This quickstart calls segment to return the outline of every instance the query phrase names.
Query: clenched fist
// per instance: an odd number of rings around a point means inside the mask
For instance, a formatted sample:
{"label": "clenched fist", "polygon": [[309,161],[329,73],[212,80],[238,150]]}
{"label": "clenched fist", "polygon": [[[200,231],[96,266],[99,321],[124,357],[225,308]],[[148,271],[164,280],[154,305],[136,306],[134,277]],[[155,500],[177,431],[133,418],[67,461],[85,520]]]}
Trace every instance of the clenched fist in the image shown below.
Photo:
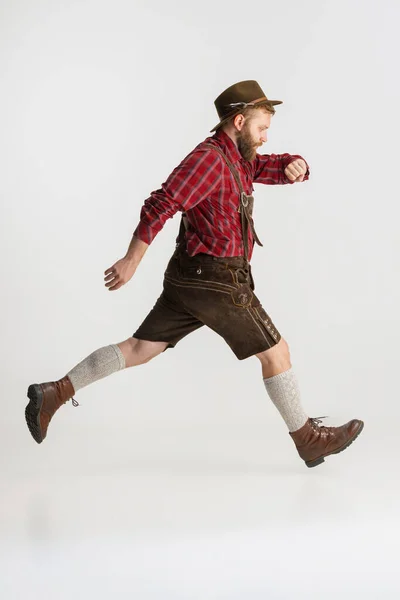
{"label": "clenched fist", "polygon": [[307,165],[303,159],[296,159],[288,165],[284,171],[285,175],[287,176],[290,181],[295,182],[299,181],[299,182],[303,181],[305,175],[307,171]]}

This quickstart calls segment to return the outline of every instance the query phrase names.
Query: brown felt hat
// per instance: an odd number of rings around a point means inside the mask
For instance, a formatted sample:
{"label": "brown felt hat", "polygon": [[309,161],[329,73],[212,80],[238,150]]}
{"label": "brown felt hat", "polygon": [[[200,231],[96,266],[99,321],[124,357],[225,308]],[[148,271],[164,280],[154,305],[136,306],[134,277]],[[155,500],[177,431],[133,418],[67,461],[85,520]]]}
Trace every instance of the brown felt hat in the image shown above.
{"label": "brown felt hat", "polygon": [[269,100],[259,85],[256,80],[246,80],[234,84],[225,90],[218,96],[214,102],[220,121],[210,132],[215,131],[231,118],[242,111],[246,106],[263,105],[271,106],[284,103],[279,100]]}

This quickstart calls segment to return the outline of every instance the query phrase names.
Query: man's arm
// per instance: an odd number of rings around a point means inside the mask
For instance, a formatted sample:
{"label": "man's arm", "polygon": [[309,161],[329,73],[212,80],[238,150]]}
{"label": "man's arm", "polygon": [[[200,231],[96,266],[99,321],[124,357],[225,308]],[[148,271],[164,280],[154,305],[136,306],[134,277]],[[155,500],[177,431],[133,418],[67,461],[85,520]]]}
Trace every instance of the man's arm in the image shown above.
{"label": "man's arm", "polygon": [[291,180],[285,172],[288,166],[295,161],[300,160],[304,161],[306,168],[303,180],[308,180],[310,172],[308,164],[302,156],[298,155],[291,155],[287,153],[282,154],[257,154],[255,160],[253,161],[254,169],[253,181],[258,183],[269,184],[283,184],[294,183],[294,180]]}
{"label": "man's arm", "polygon": [[199,149],[188,155],[174,170],[160,189],[152,192],[149,198],[145,200],[140,212],[140,221],[133,235],[140,240],[150,244],[163,227],[166,221],[178,211],[186,211],[195,206],[213,192],[220,182],[222,177],[221,158],[218,154],[207,149]]}
{"label": "man's arm", "polygon": [[160,189],[153,191],[141,208],[140,221],[135,230],[126,255],[105,271],[105,285],[112,291],[117,290],[131,279],[144,255],[148,247],[167,221],[179,210],[185,211],[193,207],[200,202],[216,188],[222,179],[222,160],[219,154],[211,152],[207,149],[198,149],[189,154],[174,170]]}
{"label": "man's arm", "polygon": [[148,244],[137,238],[133,235],[128,249],[125,256],[126,259],[137,267],[141,261],[143,257],[149,246]]}

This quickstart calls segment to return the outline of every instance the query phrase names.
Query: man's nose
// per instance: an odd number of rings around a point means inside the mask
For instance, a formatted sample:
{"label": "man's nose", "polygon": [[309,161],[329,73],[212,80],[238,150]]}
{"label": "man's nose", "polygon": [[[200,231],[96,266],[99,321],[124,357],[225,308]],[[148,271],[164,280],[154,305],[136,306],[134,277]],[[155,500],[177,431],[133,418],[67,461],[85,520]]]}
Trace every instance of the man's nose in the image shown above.
{"label": "man's nose", "polygon": [[267,140],[267,135],[266,133],[262,133],[261,139],[262,143],[266,142]]}

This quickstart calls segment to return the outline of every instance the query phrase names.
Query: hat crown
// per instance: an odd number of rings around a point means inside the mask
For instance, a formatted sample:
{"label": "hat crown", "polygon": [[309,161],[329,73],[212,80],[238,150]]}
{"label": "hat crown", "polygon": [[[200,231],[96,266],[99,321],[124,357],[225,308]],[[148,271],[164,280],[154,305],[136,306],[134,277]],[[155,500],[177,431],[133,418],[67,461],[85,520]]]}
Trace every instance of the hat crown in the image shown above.
{"label": "hat crown", "polygon": [[268,100],[260,86],[255,80],[246,80],[234,84],[222,92],[216,99],[214,103],[219,117],[222,118],[234,110],[235,106],[230,106],[231,104],[244,102],[245,103],[251,102],[255,100],[263,99]]}
{"label": "hat crown", "polygon": [[214,102],[220,121],[211,131],[215,131],[231,118],[243,111],[247,104],[261,105],[265,105],[269,108],[270,112],[274,112],[274,105],[282,104],[281,100],[269,100],[256,80],[246,80],[235,83],[225,90],[216,98]]}

